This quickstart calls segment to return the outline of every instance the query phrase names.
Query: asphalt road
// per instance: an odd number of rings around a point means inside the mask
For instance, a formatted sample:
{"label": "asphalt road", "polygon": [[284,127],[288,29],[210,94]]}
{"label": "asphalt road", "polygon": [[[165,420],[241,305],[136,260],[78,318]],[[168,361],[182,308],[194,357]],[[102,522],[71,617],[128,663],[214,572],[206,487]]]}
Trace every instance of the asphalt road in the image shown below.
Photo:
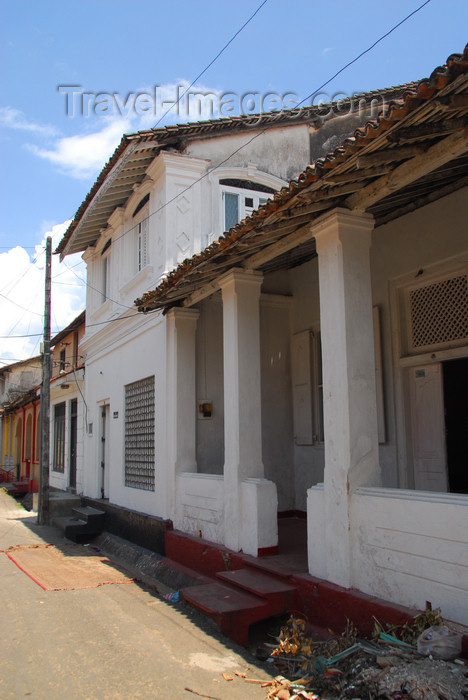
{"label": "asphalt road", "polygon": [[[135,583],[108,585],[87,589],[63,591],[44,591],[1,551],[0,556],[0,699],[30,697],[51,700],[131,699],[135,698],[192,699],[209,696],[223,700],[240,699],[265,700],[268,690],[249,683],[234,674],[236,670],[248,673],[249,678],[268,679],[267,673],[244,650],[213,633],[201,617],[186,614],[182,605],[171,604],[145,586]],[[65,541],[55,528],[36,525],[36,515],[26,511],[11,497],[0,491],[0,551],[18,544],[59,543]],[[235,680],[225,681],[222,672],[233,674]]]}

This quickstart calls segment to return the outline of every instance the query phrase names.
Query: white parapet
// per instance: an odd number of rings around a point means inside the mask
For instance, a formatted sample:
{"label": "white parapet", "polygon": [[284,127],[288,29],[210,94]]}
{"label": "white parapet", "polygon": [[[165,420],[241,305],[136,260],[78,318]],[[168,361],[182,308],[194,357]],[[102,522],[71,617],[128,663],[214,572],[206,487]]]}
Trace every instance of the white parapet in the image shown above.
{"label": "white parapet", "polygon": [[444,618],[468,625],[468,495],[452,494],[368,487],[357,489],[351,499],[353,585],[361,591],[404,605],[424,609],[427,600],[435,607],[440,607]]}

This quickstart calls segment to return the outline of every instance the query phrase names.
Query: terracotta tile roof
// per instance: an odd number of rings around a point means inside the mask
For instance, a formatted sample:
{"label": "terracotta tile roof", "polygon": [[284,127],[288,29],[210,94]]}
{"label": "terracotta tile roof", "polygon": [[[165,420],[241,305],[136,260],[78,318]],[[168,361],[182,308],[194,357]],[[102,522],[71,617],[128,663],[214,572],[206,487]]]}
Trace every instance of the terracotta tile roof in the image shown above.
{"label": "terracotta tile roof", "polygon": [[[163,148],[183,148],[187,141],[203,138],[211,138],[228,133],[244,133],[288,125],[307,123],[317,125],[323,123],[324,119],[321,114],[328,111],[324,105],[320,107],[315,106],[258,114],[228,117],[155,128],[124,135],[119,145],[99,175],[90,191],[80,206],[62,239],[54,252],[63,255],[83,250],[89,245],[93,245],[98,238],[100,229],[105,226],[109,217],[117,206],[123,206],[133,191],[133,186],[143,180],[147,167]],[[374,98],[383,98],[388,102],[416,89],[418,83],[415,82],[357,94],[352,96],[353,101],[364,99],[369,102]],[[339,101],[343,109],[351,99]],[[330,103],[330,107],[337,103]]]}
{"label": "terracotta tile roof", "polygon": [[[300,228],[337,206],[352,208],[352,196],[392,175],[392,171],[447,136],[461,130],[465,133],[468,122],[468,44],[463,53],[449,56],[445,65],[436,68],[429,78],[419,82],[415,91],[393,105],[377,118],[359,129],[338,148],[313,164],[249,217],[226,232],[216,241],[201,252],[184,261],[166,276],[156,289],[149,291],[134,302],[141,312],[180,305],[190,294],[204,285],[208,285],[229,268],[245,264],[249,257]],[[397,211],[404,213],[461,185],[468,184],[468,154],[462,153],[450,163],[450,168],[442,167],[401,189],[394,183],[394,193],[388,192],[364,209],[374,214],[378,225],[391,219]],[[269,269],[258,265],[257,269]]]}

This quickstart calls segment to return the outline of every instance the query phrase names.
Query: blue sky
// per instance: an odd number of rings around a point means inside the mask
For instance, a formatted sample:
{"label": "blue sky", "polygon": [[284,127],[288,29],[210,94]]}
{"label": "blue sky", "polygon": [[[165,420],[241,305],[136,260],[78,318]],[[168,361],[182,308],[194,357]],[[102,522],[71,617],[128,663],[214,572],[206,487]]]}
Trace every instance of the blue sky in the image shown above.
{"label": "blue sky", "polygon": [[[186,85],[193,80],[259,5],[261,0],[237,0],[235,4],[214,0],[40,0],[3,0],[0,4],[1,77],[0,82],[0,156],[1,160],[0,261],[0,336],[39,332],[43,301],[41,295],[43,268],[40,253],[45,234],[53,231],[56,244],[123,133],[152,126],[162,114],[96,114],[67,116],[64,85],[77,85],[88,94],[117,93],[123,101],[129,93],[150,92],[160,85],[168,101],[176,85]],[[395,0],[391,3],[305,0],[268,0],[259,13],[199,81],[199,90],[217,93],[294,93],[301,100],[423,2]],[[452,52],[462,51],[467,40],[468,4],[465,0],[434,0],[324,89],[330,96],[338,92],[348,94],[403,83],[429,75]],[[84,306],[84,273],[78,258],[66,260],[67,267],[77,265],[72,273],[54,261],[53,331],[67,324]],[[16,360],[38,351],[38,337],[31,339],[0,340],[0,362]],[[170,114],[162,123],[187,120]]]}

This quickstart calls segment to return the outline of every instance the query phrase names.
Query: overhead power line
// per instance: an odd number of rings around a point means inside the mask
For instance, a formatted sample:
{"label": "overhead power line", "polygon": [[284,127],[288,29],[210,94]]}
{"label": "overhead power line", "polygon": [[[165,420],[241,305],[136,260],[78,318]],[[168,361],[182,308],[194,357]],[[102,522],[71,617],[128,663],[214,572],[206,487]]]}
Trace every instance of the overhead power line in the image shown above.
{"label": "overhead power line", "polygon": [[[425,1],[388,30],[355,57],[349,61],[324,82],[297,104],[298,108],[314,95],[318,93],[338,76],[372,50],[401,26],[428,5],[432,0]],[[157,209],[146,217],[148,220],[153,216],[161,211],[212,173],[223,165],[231,158],[269,130],[266,126],[225,158],[176,195],[163,204]],[[154,128],[159,124],[162,120],[178,103],[190,89],[206,72],[222,54],[246,26],[252,21],[268,0],[264,0],[254,12],[229,40],[218,53],[196,77],[178,99],[159,119]],[[40,337],[42,334],[27,334],[14,336],[0,336],[1,339],[12,338],[25,338]],[[97,326],[129,318],[139,315],[139,313],[90,325]],[[65,265],[68,270],[72,271],[83,284],[96,291],[94,287],[77,275],[72,268]],[[113,240],[118,240],[136,229],[135,225]],[[114,302],[128,309],[132,308],[118,302]],[[42,250],[36,255],[36,259],[33,264],[44,251]],[[21,275],[20,280],[26,274],[29,268]]]}
{"label": "overhead power line", "polygon": [[159,124],[167,115],[171,110],[175,108],[180,101],[185,95],[207,71],[216,61],[243,30],[253,19],[267,2],[269,0],[264,0],[261,3],[253,13],[242,25],[215,56],[198,75],[197,75],[186,89],[170,107],[162,115],[152,128],[156,128]]}
{"label": "overhead power line", "polygon": [[[411,18],[419,12],[433,0],[425,0],[425,1],[388,30],[355,57],[349,61],[324,82],[298,103],[297,107],[301,106],[314,95],[318,93],[349,67],[355,63],[369,52]],[[268,127],[264,127],[263,129],[255,134],[216,165],[209,169],[201,176],[146,217],[147,220],[161,211],[206,178],[258,138],[268,131]],[[136,229],[138,224],[136,224],[113,240],[119,240]],[[264,2],[257,10],[261,9]],[[192,86],[197,79],[190,84]],[[162,117],[156,125],[161,121]],[[184,92],[181,97],[186,93]]]}

